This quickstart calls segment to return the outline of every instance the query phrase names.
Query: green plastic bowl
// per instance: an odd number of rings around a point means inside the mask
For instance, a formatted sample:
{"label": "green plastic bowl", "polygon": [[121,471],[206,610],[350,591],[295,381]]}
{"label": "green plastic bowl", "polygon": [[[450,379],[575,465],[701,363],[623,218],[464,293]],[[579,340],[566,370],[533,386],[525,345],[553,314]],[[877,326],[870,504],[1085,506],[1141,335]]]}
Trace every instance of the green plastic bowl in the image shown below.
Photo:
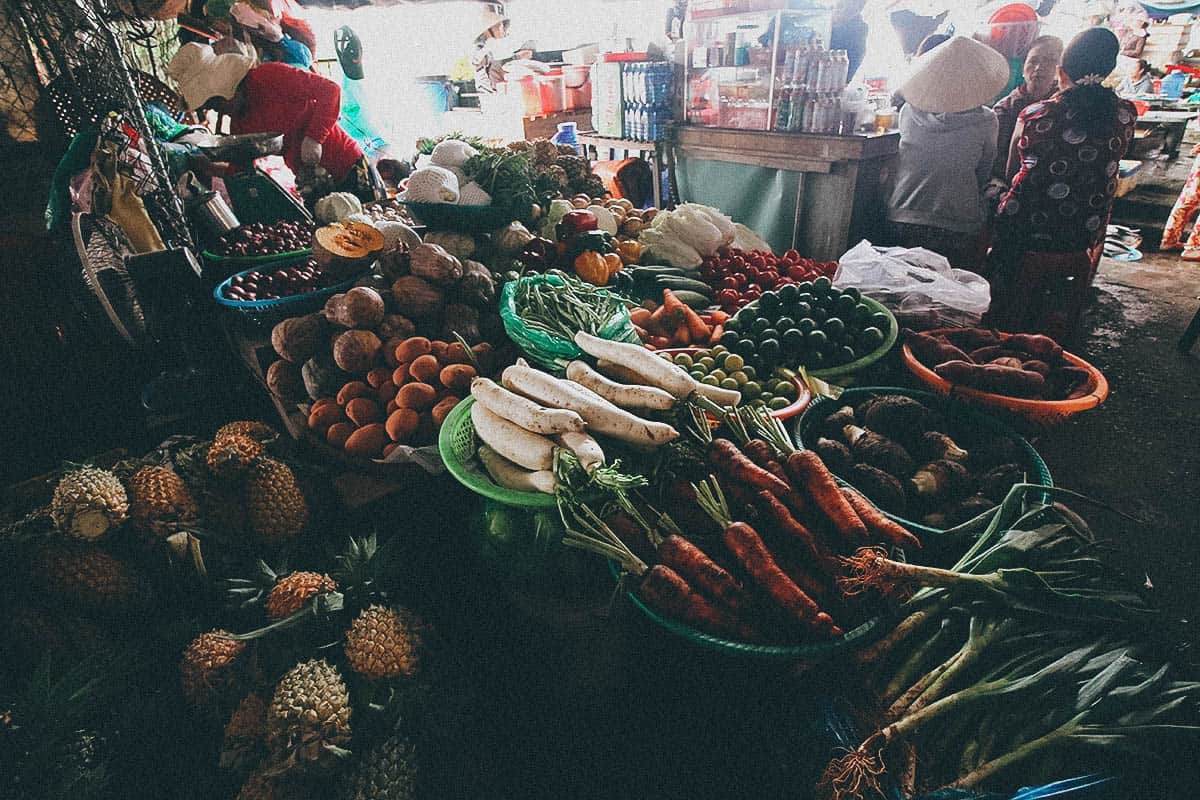
{"label": "green plastic bowl", "polygon": [[[807,447],[816,439],[811,434],[813,428],[829,414],[845,405],[854,406],[871,396],[883,394],[895,394],[909,397],[944,415],[953,429],[967,431],[978,430],[1008,437],[1017,443],[1025,459],[1029,483],[1050,487],[1054,485],[1047,465],[1031,444],[1012,429],[999,421],[950,398],[943,397],[929,392],[895,387],[858,387],[845,390],[838,399],[816,398],[795,423],[793,438],[800,447]],[[933,528],[885,511],[885,515],[919,536],[936,536],[943,533],[942,529]],[[853,485],[838,476],[845,484]]]}
{"label": "green plastic bowl", "polygon": [[492,480],[476,457],[478,444],[469,412],[475,400],[469,396],[454,407],[444,421],[439,433],[438,442],[439,452],[448,471],[463,485],[477,494],[508,506],[532,509],[556,507],[556,496],[537,492],[522,492],[499,486]]}
{"label": "green plastic bowl", "polygon": [[[884,616],[874,617],[847,632],[840,638],[826,641],[795,645],[749,643],[725,639],[698,630],[678,621],[665,617],[642,602],[635,592],[626,589],[626,594],[635,607],[650,620],[670,633],[698,646],[733,656],[764,660],[792,660],[817,661],[830,658],[865,647],[880,638],[890,630],[892,621]],[[620,580],[620,570],[615,562],[609,561],[609,567],[615,579]]]}
{"label": "green plastic bowl", "polygon": [[[811,376],[828,381],[835,378],[844,377],[859,372],[875,363],[885,355],[895,344],[899,335],[899,326],[894,314],[885,306],[872,298],[862,295],[859,301],[871,308],[872,312],[881,312],[887,315],[889,322],[884,341],[880,346],[871,352],[853,361],[843,364],[808,371]],[[744,307],[755,309],[758,304],[757,299]]]}
{"label": "green plastic bowl", "polygon": [[432,230],[450,230],[477,233],[494,231],[507,225],[516,219],[516,215],[506,208],[495,206],[466,206],[448,203],[427,203],[396,201],[407,207],[414,220]]}

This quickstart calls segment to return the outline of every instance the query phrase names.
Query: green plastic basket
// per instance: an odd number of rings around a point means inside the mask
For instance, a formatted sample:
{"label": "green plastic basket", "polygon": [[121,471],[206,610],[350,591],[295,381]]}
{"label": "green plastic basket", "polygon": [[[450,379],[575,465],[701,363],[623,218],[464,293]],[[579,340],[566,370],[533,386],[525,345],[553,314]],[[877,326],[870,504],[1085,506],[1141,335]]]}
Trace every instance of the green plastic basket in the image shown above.
{"label": "green plastic basket", "polygon": [[[1025,458],[1025,465],[1028,471],[1027,483],[1050,487],[1054,485],[1047,465],[1030,443],[1008,426],[959,402],[929,392],[893,387],[858,387],[845,390],[838,399],[820,398],[814,400],[796,422],[793,437],[800,447],[807,447],[814,439],[809,433],[826,416],[844,405],[854,406],[871,396],[883,394],[895,394],[909,397],[943,414],[953,428],[967,431],[978,430],[1007,437],[1017,443]],[[886,515],[919,536],[936,536],[943,533],[942,529],[933,528],[885,511]]]}
{"label": "green plastic basket", "polygon": [[517,219],[517,215],[507,208],[499,206],[466,206],[448,203],[428,203],[397,201],[407,208],[415,221],[426,226],[429,230],[450,230],[475,233],[484,233],[497,230]]}
{"label": "green plastic basket", "polygon": [[[888,326],[883,343],[873,351],[853,361],[843,364],[808,371],[811,376],[827,381],[856,373],[874,364],[891,350],[899,337],[899,325],[894,315],[887,307],[875,300],[864,295],[860,298],[860,302],[870,307],[873,313],[878,312],[886,314],[888,319]],[[757,299],[744,307],[753,309],[757,307]]]}
{"label": "green plastic basket", "polygon": [[[884,616],[871,618],[836,639],[797,645],[748,643],[726,639],[703,632],[683,623],[663,616],[642,602],[635,592],[627,589],[626,594],[635,607],[650,620],[674,635],[701,647],[734,656],[765,660],[793,660],[816,661],[830,658],[865,647],[880,638],[891,629],[893,621]],[[610,561],[609,566],[614,578],[620,579],[620,570],[615,562]]]}
{"label": "green plastic basket", "polygon": [[445,419],[439,432],[438,443],[439,452],[449,473],[464,486],[479,495],[509,506],[532,509],[555,507],[556,502],[555,496],[537,492],[522,492],[499,486],[492,480],[476,457],[478,444],[471,419],[470,410],[475,401],[471,396],[456,405]]}
{"label": "green plastic basket", "polygon": [[[534,362],[545,369],[561,374],[567,363],[583,356],[583,351],[572,341],[534,329],[525,324],[516,307],[516,293],[520,285],[531,283],[548,283],[562,286],[563,280],[559,275],[534,275],[505,283],[502,290],[499,309],[505,330],[510,339]],[[600,338],[641,345],[641,340],[634,328],[627,309],[623,306],[597,334]]]}

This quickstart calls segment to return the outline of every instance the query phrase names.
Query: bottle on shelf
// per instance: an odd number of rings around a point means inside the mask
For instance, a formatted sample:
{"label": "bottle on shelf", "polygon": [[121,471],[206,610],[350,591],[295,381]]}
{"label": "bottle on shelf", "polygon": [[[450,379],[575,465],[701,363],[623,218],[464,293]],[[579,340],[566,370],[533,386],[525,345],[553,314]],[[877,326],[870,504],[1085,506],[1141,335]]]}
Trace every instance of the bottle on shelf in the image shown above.
{"label": "bottle on shelf", "polygon": [[785,85],[780,91],[779,101],[777,107],[774,130],[781,132],[785,132],[789,130],[790,119],[792,112],[792,98],[793,90],[790,85]]}

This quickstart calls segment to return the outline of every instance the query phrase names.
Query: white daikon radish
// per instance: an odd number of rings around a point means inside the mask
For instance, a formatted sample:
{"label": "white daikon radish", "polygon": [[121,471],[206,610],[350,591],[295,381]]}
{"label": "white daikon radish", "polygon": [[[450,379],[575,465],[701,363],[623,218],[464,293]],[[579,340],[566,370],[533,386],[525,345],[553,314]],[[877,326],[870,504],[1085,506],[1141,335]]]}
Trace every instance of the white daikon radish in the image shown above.
{"label": "white daikon radish", "polygon": [[574,453],[586,472],[590,473],[594,468],[605,464],[605,457],[602,449],[595,439],[584,433],[569,432],[554,436],[555,442]]}
{"label": "white daikon radish", "polygon": [[610,380],[582,361],[570,362],[566,370],[567,378],[587,388],[621,408],[636,409],[668,410],[674,407],[676,400],[671,394],[653,386],[621,384]]}
{"label": "white daikon radish", "polygon": [[485,443],[478,448],[478,455],[486,470],[493,480],[502,487],[519,491],[533,491],[551,494],[556,492],[558,485],[553,470],[528,471],[501,456]]}
{"label": "white daikon radish", "polygon": [[471,381],[471,394],[477,401],[495,414],[531,432],[546,435],[571,432],[582,432],[585,428],[584,420],[576,412],[564,409],[547,408],[508,390],[489,379],[476,377]]}
{"label": "white daikon radish", "polygon": [[471,418],[477,436],[503,457],[527,469],[535,471],[551,469],[553,465],[555,444],[546,437],[533,433],[495,414],[476,401],[471,407]]}

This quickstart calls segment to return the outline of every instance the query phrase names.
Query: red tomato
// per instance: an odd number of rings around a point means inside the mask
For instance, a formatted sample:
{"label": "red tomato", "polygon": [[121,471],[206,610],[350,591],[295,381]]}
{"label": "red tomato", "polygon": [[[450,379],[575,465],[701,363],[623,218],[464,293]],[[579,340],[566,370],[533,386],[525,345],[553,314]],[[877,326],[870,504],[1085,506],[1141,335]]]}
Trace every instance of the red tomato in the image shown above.
{"label": "red tomato", "polygon": [[766,261],[760,253],[752,253],[747,260],[751,265],[761,268],[766,266]]}
{"label": "red tomato", "polygon": [[748,275],[744,272],[739,271],[733,273],[731,277],[736,280],[738,289],[742,289],[750,282]]}
{"label": "red tomato", "polygon": [[736,306],[740,300],[740,296],[738,292],[735,288],[725,288],[717,293],[716,297],[717,303],[723,307]]}
{"label": "red tomato", "polygon": [[801,282],[806,280],[806,271],[804,267],[797,264],[793,264],[787,268],[787,276],[797,282]]}
{"label": "red tomato", "polygon": [[739,283],[736,277],[732,276],[728,276],[721,278],[719,285],[722,289],[731,290],[737,290],[739,287]]}
{"label": "red tomato", "polygon": [[762,288],[757,284],[749,284],[742,292],[743,298],[750,301],[758,299],[762,293]]}
{"label": "red tomato", "polygon": [[746,259],[739,255],[735,255],[729,259],[731,267],[737,271],[741,271],[745,269],[747,265]]}

